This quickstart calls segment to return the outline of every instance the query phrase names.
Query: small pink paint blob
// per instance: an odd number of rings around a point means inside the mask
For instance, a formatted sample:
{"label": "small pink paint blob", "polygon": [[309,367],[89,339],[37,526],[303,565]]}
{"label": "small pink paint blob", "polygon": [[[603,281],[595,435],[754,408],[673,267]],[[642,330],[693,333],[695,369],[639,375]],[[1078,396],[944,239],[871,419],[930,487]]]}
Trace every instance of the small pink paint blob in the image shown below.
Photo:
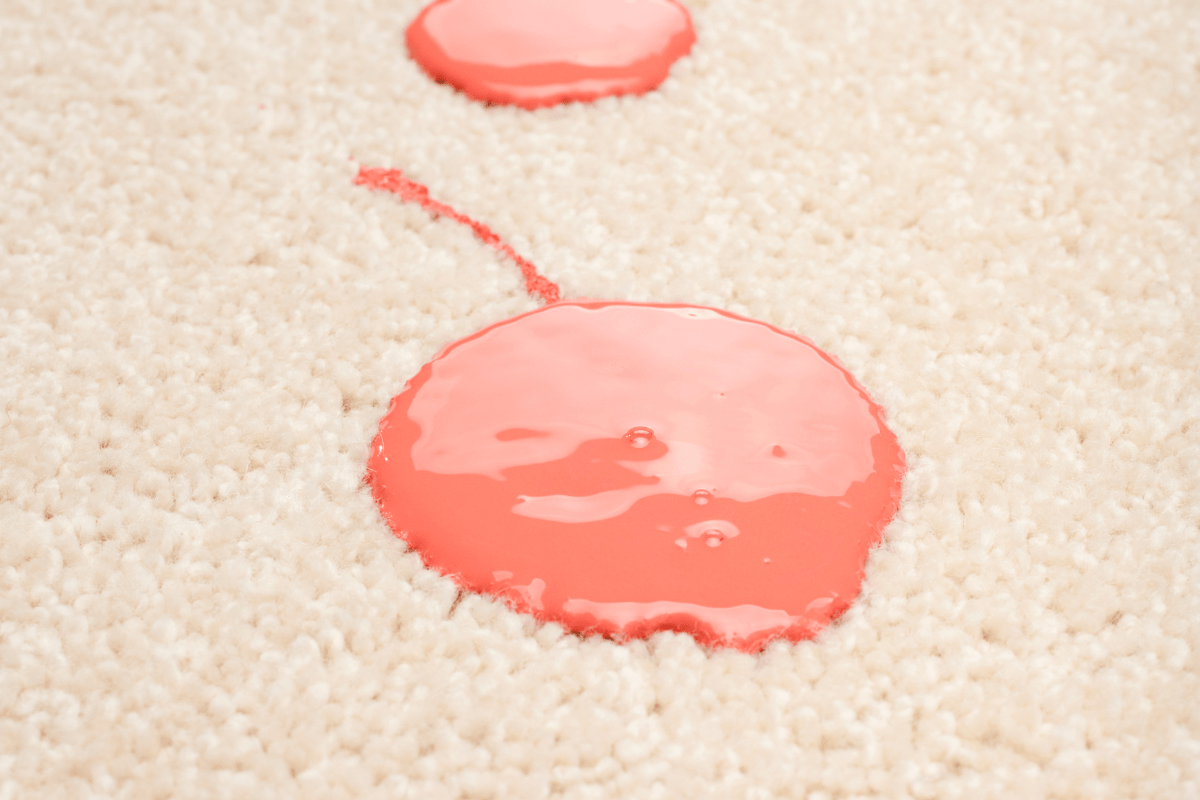
{"label": "small pink paint blob", "polygon": [[556,621],[572,632],[630,639],[668,630],[690,633],[700,644],[758,651],[771,639],[809,639],[847,609],[859,592],[866,558],[897,510],[905,456],[869,394],[834,359],[800,336],[727,312],[697,306],[614,302],[558,302],[489,327],[451,345],[423,367],[394,400],[373,443],[366,477],[389,526],[419,552],[426,563],[469,590],[491,594],[542,621]]}
{"label": "small pink paint blob", "polygon": [[689,13],[675,0],[437,0],[424,8],[407,29],[406,40],[411,57],[435,80],[447,82],[475,100],[530,109],[572,101],[590,101],[604,96],[646,93],[666,79],[671,64],[691,50],[696,38]]}

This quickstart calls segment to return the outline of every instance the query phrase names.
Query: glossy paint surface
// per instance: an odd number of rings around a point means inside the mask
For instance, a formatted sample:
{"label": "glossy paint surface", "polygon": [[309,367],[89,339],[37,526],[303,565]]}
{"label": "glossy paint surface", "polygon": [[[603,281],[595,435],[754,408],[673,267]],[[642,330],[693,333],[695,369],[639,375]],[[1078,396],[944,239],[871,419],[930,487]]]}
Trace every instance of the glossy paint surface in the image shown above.
{"label": "glossy paint surface", "polygon": [[690,51],[696,38],[688,12],[674,0],[436,0],[424,9],[406,31],[409,52],[433,79],[447,82],[477,100],[532,108],[575,100],[590,100],[605,96],[649,91],[664,81],[673,62]]}
{"label": "glossy paint surface", "polygon": [[432,566],[470,590],[492,593],[540,619],[558,621],[572,631],[629,639],[665,629],[687,631],[703,644],[756,650],[771,638],[808,639],[848,607],[858,593],[866,557],[897,509],[905,458],[879,410],[849,373],[809,342],[760,322],[697,306],[563,301],[495,325],[446,348],[395,398],[373,444],[367,477],[387,521]]}

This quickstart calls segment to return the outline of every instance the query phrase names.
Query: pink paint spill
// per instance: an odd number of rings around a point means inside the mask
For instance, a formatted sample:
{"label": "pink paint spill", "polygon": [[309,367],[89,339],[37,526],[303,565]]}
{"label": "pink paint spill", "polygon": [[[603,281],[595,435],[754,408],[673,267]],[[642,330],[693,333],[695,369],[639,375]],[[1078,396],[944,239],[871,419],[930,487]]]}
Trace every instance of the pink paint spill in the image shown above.
{"label": "pink paint spill", "polygon": [[662,83],[674,61],[688,53],[696,39],[687,9],[672,0],[437,0],[426,7],[408,28],[406,38],[411,56],[436,80],[447,82],[478,101],[516,105],[529,109],[572,101],[588,101],[611,95],[645,93]]}
{"label": "pink paint spill", "polygon": [[361,168],[354,180],[354,184],[395,194],[403,201],[417,203],[434,216],[445,216],[470,228],[480,240],[511,260],[518,266],[524,278],[527,292],[549,303],[557,301],[561,293],[557,285],[540,275],[534,265],[519,255],[486,226],[458,212],[451,207],[431,198],[427,187],[404,176],[400,170],[381,168]]}
{"label": "pink paint spill", "polygon": [[542,621],[557,621],[573,632],[627,639],[665,630],[686,631],[702,644],[756,651],[774,638],[809,639],[850,606],[859,592],[866,558],[897,511],[906,459],[880,408],[845,369],[809,341],[765,323],[697,306],[608,302],[555,302],[560,290],[482,225],[430,198],[427,190],[394,170],[363,170],[355,182],[392,193],[464,224],[522,268],[528,290],[552,304],[485,329],[451,345],[421,369],[392,403],[372,447],[366,476],[388,525],[434,568],[468,589],[497,596]]}
{"label": "pink paint spill", "polygon": [[452,575],[465,588],[507,598],[519,609],[579,632],[638,638],[662,629],[685,630],[702,643],[754,650],[771,638],[809,638],[847,607],[858,593],[866,556],[896,511],[905,460],[880,411],[852,376],[811,343],[769,325],[724,312],[694,306],[561,302],[492,326],[452,345],[424,367],[392,404],[372,448],[368,471],[377,501],[390,525],[442,573]]}

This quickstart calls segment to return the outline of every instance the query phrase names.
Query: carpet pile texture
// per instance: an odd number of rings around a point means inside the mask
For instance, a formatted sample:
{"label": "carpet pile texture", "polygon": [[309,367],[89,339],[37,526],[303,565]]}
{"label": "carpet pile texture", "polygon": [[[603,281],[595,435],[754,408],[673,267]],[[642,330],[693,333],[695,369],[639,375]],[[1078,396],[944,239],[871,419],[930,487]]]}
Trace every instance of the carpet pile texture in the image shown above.
{"label": "carpet pile texture", "polygon": [[[428,79],[406,55],[402,35],[420,0],[4,0],[0,5],[0,800],[75,798],[561,798],[915,798],[1200,798],[1200,7],[1192,0],[691,0],[698,44],[655,93],[533,111],[482,105]],[[863,593],[848,614],[810,643],[775,643],[760,655],[703,650],[681,633],[625,644],[564,634],[434,575],[386,527],[362,482],[369,444],[391,397],[444,345],[536,305],[516,268],[461,225],[352,182],[361,166],[399,168],[463,213],[482,221],[570,296],[719,306],[803,334],[842,361],[884,407],[910,462],[900,514],[868,562]]]}

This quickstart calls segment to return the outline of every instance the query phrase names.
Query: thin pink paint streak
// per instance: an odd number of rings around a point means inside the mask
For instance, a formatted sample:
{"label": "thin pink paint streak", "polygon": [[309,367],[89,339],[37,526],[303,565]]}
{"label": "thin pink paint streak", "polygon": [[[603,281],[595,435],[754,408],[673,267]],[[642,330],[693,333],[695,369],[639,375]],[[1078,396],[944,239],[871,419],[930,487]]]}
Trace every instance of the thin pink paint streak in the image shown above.
{"label": "thin pink paint streak", "polygon": [[354,184],[394,194],[404,201],[417,203],[431,214],[437,216],[444,216],[470,228],[479,239],[513,261],[519,268],[525,279],[526,290],[531,296],[539,297],[548,304],[560,301],[561,290],[556,284],[539,274],[535,266],[520,255],[487,226],[460,213],[448,205],[431,198],[427,187],[406,177],[397,169],[363,167],[354,180]]}

